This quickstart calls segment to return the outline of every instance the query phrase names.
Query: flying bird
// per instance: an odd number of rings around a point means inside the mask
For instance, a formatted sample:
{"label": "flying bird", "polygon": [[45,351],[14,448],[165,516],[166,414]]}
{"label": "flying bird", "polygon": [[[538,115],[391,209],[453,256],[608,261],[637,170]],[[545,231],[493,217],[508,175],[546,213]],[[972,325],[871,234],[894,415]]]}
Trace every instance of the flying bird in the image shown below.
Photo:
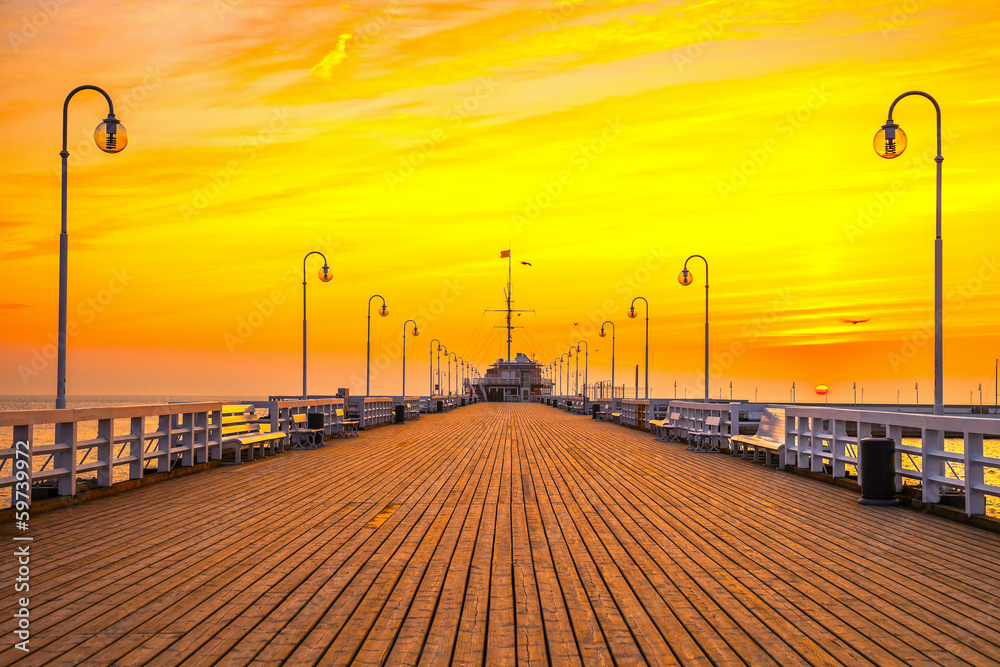
{"label": "flying bird", "polygon": [[579,325],[579,322],[574,322],[573,325],[575,326]]}
{"label": "flying bird", "polygon": [[521,261],[521,264],[524,265],[528,266],[532,266],[533,265],[529,262],[525,261]]}
{"label": "flying bird", "polygon": [[849,323],[853,325],[870,321],[871,317],[864,319],[855,320],[844,318],[843,317],[841,321],[844,323]]}

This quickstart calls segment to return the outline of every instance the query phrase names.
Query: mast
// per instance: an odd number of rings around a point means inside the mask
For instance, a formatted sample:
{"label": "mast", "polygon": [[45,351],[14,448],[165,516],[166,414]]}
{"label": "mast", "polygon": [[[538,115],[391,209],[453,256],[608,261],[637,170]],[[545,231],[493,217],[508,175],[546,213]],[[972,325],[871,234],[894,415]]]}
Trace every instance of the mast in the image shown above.
{"label": "mast", "polygon": [[507,360],[509,365],[511,361],[512,325],[511,295],[512,291],[511,276],[512,276],[511,271],[512,260],[508,252],[508,273],[507,296]]}

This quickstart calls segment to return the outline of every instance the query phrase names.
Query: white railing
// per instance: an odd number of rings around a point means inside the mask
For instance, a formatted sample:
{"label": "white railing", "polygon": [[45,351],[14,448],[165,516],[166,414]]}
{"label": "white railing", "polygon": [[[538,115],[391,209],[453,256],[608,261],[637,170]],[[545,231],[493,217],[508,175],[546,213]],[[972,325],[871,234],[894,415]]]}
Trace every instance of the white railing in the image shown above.
{"label": "white railing", "polygon": [[649,405],[649,401],[642,399],[623,399],[621,403],[621,424],[630,427],[648,430],[647,415]]}
{"label": "white railing", "polygon": [[358,397],[349,399],[358,418],[358,427],[362,429],[371,426],[390,423],[394,420],[393,401],[392,397]]}
{"label": "white railing", "polygon": [[647,419],[664,419],[675,413],[679,415],[677,425],[680,430],[697,431],[704,431],[707,417],[720,416],[719,432],[723,445],[727,444],[729,436],[739,434],[741,412],[746,413],[747,405],[739,402],[725,403],[720,402],[686,401],[671,400],[667,401],[654,401],[653,415]]}
{"label": "white railing", "polygon": [[[1000,439],[1000,420],[988,418],[797,406],[784,406],[787,463],[813,471],[823,471],[828,462],[835,477],[845,477],[847,465],[858,466],[857,447],[860,440],[872,436],[873,428],[896,441],[896,461],[897,491],[901,491],[905,479],[920,480],[922,500],[929,503],[940,503],[942,490],[955,489],[964,492],[967,515],[986,514],[986,497],[1000,498],[1000,486],[989,483],[989,479],[1000,480],[1000,458],[985,456],[984,440]],[[920,446],[903,443],[903,429],[918,429],[921,433]],[[946,434],[953,434],[955,439],[949,438],[953,451],[946,448]],[[848,424],[853,424],[856,435],[848,436]],[[912,469],[904,466],[904,460],[912,465]]]}
{"label": "white railing", "polygon": [[113,407],[12,411],[0,412],[0,429],[9,439],[9,448],[0,449],[0,492],[10,489],[11,506],[20,501],[30,502],[32,483],[55,480],[58,496],[76,496],[78,475],[95,475],[97,487],[109,487],[117,481],[142,479],[147,462],[155,462],[157,472],[168,472],[178,465],[187,466],[221,458],[221,403],[205,402]]}
{"label": "white railing", "polygon": [[267,409],[267,417],[265,423],[269,424],[271,432],[282,431],[286,434],[290,432],[289,424],[297,414],[307,414],[314,413],[323,414],[324,431],[325,435],[333,435],[337,428],[335,424],[337,423],[336,410],[344,408],[343,398],[324,398],[322,399],[298,399],[255,401],[247,402],[253,405],[255,410]]}

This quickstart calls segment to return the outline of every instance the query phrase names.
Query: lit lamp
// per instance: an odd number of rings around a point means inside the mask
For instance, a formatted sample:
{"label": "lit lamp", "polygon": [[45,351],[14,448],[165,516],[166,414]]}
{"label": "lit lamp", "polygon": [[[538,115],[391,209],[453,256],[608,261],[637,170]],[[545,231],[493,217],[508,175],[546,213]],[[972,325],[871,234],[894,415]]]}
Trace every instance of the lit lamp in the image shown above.
{"label": "lit lamp", "polygon": [[602,325],[601,329],[599,333],[600,337],[606,337],[604,326],[606,324],[610,324],[612,331],[612,347],[611,370],[612,399],[614,397],[615,375],[615,327],[613,322],[609,321],[605,321]]}
{"label": "lit lamp", "polygon": [[317,254],[323,258],[324,263],[318,274],[319,279],[323,282],[329,282],[332,278],[329,268],[327,259],[324,254],[318,251],[311,251],[304,256],[303,263],[303,349],[302,398],[304,401],[307,397],[307,332],[306,309],[306,260],[313,254]]}
{"label": "lit lamp", "polygon": [[679,283],[683,286],[688,286],[692,284],[694,279],[693,273],[688,270],[687,264],[691,259],[698,258],[704,262],[706,270],[705,293],[705,309],[704,364],[705,402],[709,402],[709,303],[708,298],[709,294],[708,265],[707,259],[700,255],[695,254],[688,257],[681,272],[678,277]]}
{"label": "lit lamp", "polygon": [[63,116],[61,162],[61,222],[59,278],[59,305],[57,355],[57,380],[56,409],[66,408],[65,389],[66,375],[68,260],[67,205],[68,167],[67,132],[69,102],[74,95],[83,90],[93,90],[102,94],[108,103],[109,111],[108,115],[96,128],[94,134],[95,141],[99,149],[107,153],[116,153],[121,151],[127,146],[128,136],[125,128],[115,116],[111,97],[99,87],[84,84],[72,90],[64,101]]}
{"label": "lit lamp", "polygon": [[366,357],[366,396],[370,396],[370,330],[371,316],[370,309],[372,300],[377,297],[383,302],[378,312],[380,316],[384,317],[388,315],[388,312],[385,300],[381,295],[376,294],[369,298],[368,307],[367,321],[368,319],[367,330]]}
{"label": "lit lamp", "polygon": [[[645,398],[649,399],[649,383],[648,379],[649,373],[649,362],[648,358],[649,344],[649,310],[648,301],[643,297],[639,296],[634,298],[630,306],[628,313],[628,317],[633,318],[638,317],[634,306],[636,301],[641,299],[646,304],[645,333]],[[636,388],[636,397],[638,392],[638,388]]]}
{"label": "lit lamp", "polygon": [[937,121],[937,154],[934,159],[936,163],[936,228],[935,251],[935,363],[934,414],[943,414],[943,291],[942,202],[942,165],[943,159],[941,147],[941,110],[935,99],[927,93],[919,91],[909,91],[897,97],[890,106],[887,121],[875,135],[873,145],[875,151],[881,158],[894,159],[903,153],[907,146],[907,138],[905,132],[892,119],[894,108],[903,98],[914,95],[921,96],[927,99],[934,105]]}
{"label": "lit lamp", "polygon": [[406,324],[413,323],[412,335],[415,337],[419,335],[417,326],[414,320],[410,319],[404,322],[403,329],[402,364],[402,392],[401,401],[405,403],[406,394],[405,390],[406,372]]}

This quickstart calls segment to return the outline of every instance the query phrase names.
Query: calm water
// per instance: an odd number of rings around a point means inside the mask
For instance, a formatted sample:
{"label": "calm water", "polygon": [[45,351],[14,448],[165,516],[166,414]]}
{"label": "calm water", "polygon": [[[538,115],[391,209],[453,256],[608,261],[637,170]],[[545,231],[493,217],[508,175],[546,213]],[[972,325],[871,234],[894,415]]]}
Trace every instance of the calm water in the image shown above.
{"label": "calm water", "polygon": [[[256,400],[266,400],[264,396],[241,396],[235,395],[213,396],[156,395],[142,396],[130,395],[67,396],[67,406],[71,408],[159,404],[171,402],[191,402],[210,401],[231,404]],[[49,409],[54,407],[54,399],[49,397],[7,395],[0,397],[0,411],[14,410]],[[54,442],[54,425],[40,425],[35,428],[34,434],[35,444],[50,444]],[[97,437],[97,422],[81,422],[78,427],[78,435],[80,439]],[[1000,458],[1000,440],[989,440],[984,443],[984,452],[987,457]],[[986,468],[986,484],[1000,486],[1000,468]],[[12,427],[0,427],[0,447],[7,447],[13,440]],[[963,464],[952,464],[945,467],[946,476],[958,479],[964,475]],[[115,466],[112,479],[116,482],[128,480],[128,465]],[[990,516],[1000,516],[1000,499],[988,497],[987,512]],[[948,451],[961,452],[963,447],[962,439],[948,439],[945,446]],[[115,434],[129,433],[129,420],[122,419],[115,422]],[[906,469],[917,470],[916,463],[904,455],[903,464]],[[919,439],[905,438],[902,443],[919,447]],[[37,470],[46,462],[45,457],[37,457],[34,464]],[[10,474],[10,461],[0,471],[0,477]],[[79,475],[81,479],[96,478],[96,471]],[[96,460],[96,449],[84,460],[89,461]],[[9,500],[4,496],[0,501],[0,507],[8,506]],[[147,423],[146,430],[154,430],[156,425]],[[906,480],[910,485],[916,481]]]}

